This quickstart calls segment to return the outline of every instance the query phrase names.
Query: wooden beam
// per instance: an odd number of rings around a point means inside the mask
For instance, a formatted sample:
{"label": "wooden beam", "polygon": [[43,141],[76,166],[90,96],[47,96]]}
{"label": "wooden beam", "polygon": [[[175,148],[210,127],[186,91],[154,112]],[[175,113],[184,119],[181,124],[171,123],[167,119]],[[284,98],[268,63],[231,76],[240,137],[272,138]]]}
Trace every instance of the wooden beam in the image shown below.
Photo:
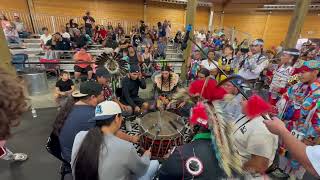
{"label": "wooden beam", "polygon": [[307,15],[309,7],[311,0],[298,0],[295,7],[294,12],[291,19],[287,34],[285,40],[285,45],[284,43],[285,48],[291,48],[295,47],[296,44],[302,29],[306,15]]}
{"label": "wooden beam", "polygon": [[214,16],[213,18],[214,14],[214,8],[212,7],[210,7],[209,15],[208,30],[211,31],[213,30],[213,24]]}
{"label": "wooden beam", "polygon": [[264,29],[263,36],[262,34],[262,39],[263,39],[267,38],[265,36],[267,32],[267,30],[269,27],[269,22],[271,14],[272,13],[268,13],[265,24]]}
{"label": "wooden beam", "polygon": [[147,20],[147,15],[146,17],[147,13],[147,0],[144,0],[144,4],[143,13],[143,21],[146,22]]}
{"label": "wooden beam", "polygon": [[[192,27],[192,29],[190,33],[190,37],[193,37],[194,33],[195,23],[196,12],[197,8],[198,0],[188,0],[187,4],[186,21],[185,27],[187,27],[189,25],[193,26]],[[187,79],[187,67],[188,59],[191,53],[192,47],[192,42],[188,40],[187,47],[184,51],[183,57],[184,61],[183,65],[182,63],[181,74],[181,80],[183,81]]]}
{"label": "wooden beam", "polygon": [[4,69],[13,74],[16,74],[16,71],[14,67],[11,63],[11,55],[8,46],[7,41],[4,34],[2,27],[0,25],[0,55],[1,53],[0,62],[0,67]]}
{"label": "wooden beam", "polygon": [[35,25],[34,21],[35,23],[33,16],[34,18],[35,13],[34,4],[33,5],[33,0],[26,0],[27,2],[28,8],[30,19],[30,20],[32,27],[33,33],[36,33]]}

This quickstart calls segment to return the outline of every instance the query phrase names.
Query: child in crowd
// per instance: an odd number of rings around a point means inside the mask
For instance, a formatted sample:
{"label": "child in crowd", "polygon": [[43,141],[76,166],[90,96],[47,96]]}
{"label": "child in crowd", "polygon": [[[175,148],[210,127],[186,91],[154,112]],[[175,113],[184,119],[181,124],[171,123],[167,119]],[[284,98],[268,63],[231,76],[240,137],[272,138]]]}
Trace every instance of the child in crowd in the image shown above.
{"label": "child in crowd", "polygon": [[70,75],[69,72],[63,71],[60,76],[60,78],[56,83],[55,94],[55,98],[57,103],[60,107],[66,102],[68,98],[72,93],[75,89],[73,81],[70,79]]}
{"label": "child in crowd", "polygon": [[[223,55],[218,61],[218,66],[228,75],[229,75],[233,74],[233,69],[231,67],[232,62],[234,58],[233,56],[234,50],[232,46],[230,45],[226,45],[223,50]],[[226,77],[226,76],[221,73],[218,74],[217,79],[219,82],[227,78]]]}
{"label": "child in crowd", "polygon": [[157,49],[157,57],[159,57],[163,59],[167,58],[166,57],[166,53],[165,55],[166,49],[166,44],[163,37],[159,37],[159,39]]}
{"label": "child in crowd", "polygon": [[123,60],[127,62],[126,69],[128,72],[130,68],[129,60],[128,51],[128,49],[123,49],[122,54],[122,56],[121,60]]}

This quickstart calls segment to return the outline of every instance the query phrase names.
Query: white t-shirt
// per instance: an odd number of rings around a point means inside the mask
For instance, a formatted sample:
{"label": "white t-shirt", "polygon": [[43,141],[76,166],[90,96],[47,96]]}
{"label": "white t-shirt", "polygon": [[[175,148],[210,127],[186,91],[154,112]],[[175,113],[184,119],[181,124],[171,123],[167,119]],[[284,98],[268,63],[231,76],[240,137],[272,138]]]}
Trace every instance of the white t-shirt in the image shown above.
{"label": "white t-shirt", "polygon": [[251,120],[247,123],[248,119],[245,115],[241,114],[236,122],[235,120],[234,133],[235,145],[239,154],[242,158],[242,162],[245,163],[251,159],[251,155],[255,155],[264,157],[269,159],[269,166],[272,164],[277,150],[278,144],[278,136],[274,135],[268,130],[263,122],[264,118],[260,116],[255,118]]}
{"label": "white t-shirt", "polygon": [[319,176],[320,176],[320,145],[315,145],[317,146],[307,146],[306,148],[306,152],[307,156],[313,167]]}
{"label": "white t-shirt", "polygon": [[41,39],[44,43],[44,46],[47,42],[47,41],[51,39],[52,37],[50,33],[47,37],[45,34],[42,34],[40,37],[40,41]]}
{"label": "white t-shirt", "polygon": [[201,65],[202,66],[210,71],[215,70],[213,69],[217,69],[215,65],[212,63],[210,63],[210,65],[208,60],[202,60]]}

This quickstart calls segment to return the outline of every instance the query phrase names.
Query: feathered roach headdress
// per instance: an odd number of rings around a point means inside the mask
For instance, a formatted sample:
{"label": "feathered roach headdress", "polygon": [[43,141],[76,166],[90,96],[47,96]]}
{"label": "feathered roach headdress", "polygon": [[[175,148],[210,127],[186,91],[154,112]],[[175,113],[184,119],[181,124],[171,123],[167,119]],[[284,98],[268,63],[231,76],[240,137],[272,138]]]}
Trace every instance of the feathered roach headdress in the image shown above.
{"label": "feathered roach headdress", "polygon": [[217,86],[217,81],[210,79],[204,80],[197,80],[191,83],[188,95],[185,90],[180,90],[174,97],[177,101],[180,98],[184,99],[182,100],[191,99],[198,96],[197,101],[193,103],[197,104],[191,109],[191,115],[189,120],[190,124],[195,125],[199,125],[206,128],[210,129],[212,142],[213,151],[215,154],[221,168],[223,169],[227,176],[231,177],[233,173],[232,172],[242,173],[242,167],[241,160],[239,155],[235,150],[232,136],[233,130],[232,125],[223,119],[227,118],[223,112],[222,108],[219,104],[217,100],[223,99],[227,92],[222,88]]}
{"label": "feathered roach headdress", "polygon": [[128,62],[120,58],[119,59],[119,54],[112,55],[112,54],[103,53],[96,58],[96,63],[98,66],[99,67],[103,67],[107,69],[111,75],[124,76],[128,73],[128,68],[127,70]]}
{"label": "feathered roach headdress", "polygon": [[117,88],[119,88],[119,87],[121,83],[121,78],[125,76],[128,72],[129,71],[128,66],[128,62],[120,58],[118,53],[117,55],[117,53],[113,55],[111,54],[103,53],[97,57],[96,60],[96,64],[98,67],[99,68],[106,68],[110,74],[111,76],[111,80],[113,92],[116,92]]}

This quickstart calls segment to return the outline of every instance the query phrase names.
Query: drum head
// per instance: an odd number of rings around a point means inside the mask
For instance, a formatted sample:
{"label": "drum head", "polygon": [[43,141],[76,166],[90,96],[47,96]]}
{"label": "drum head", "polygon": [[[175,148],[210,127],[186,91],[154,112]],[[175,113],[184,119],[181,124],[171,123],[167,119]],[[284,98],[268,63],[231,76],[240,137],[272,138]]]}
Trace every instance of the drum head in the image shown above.
{"label": "drum head", "polygon": [[[149,135],[154,136],[155,138],[158,127],[160,128],[160,132],[157,138],[158,139],[164,138],[165,137],[169,137],[180,136],[180,132],[183,133],[182,131],[184,127],[181,118],[176,114],[166,111],[162,111],[164,112],[152,112],[145,115],[141,120],[141,127],[143,132],[149,131],[148,132],[144,134]],[[175,126],[178,130],[179,132],[176,131]],[[170,124],[174,124],[174,127]]]}

